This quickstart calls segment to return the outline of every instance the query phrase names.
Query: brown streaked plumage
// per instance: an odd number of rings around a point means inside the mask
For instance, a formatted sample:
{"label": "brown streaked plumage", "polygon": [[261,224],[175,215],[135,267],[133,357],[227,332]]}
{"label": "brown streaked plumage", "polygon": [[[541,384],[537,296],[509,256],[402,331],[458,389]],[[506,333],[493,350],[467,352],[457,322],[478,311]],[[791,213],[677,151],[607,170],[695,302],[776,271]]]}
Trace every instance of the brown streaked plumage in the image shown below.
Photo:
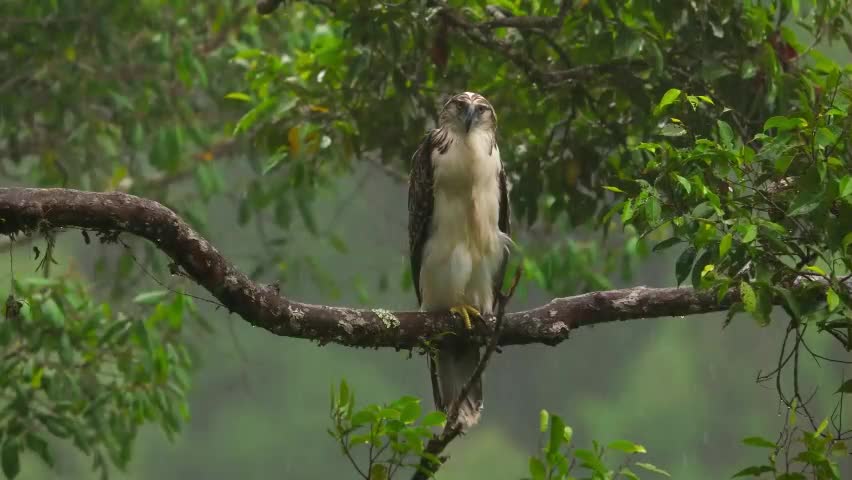
{"label": "brown streaked plumage", "polygon": [[[489,313],[493,310],[507,261],[510,229],[508,194],[506,175],[501,163],[496,138],[497,119],[492,106],[481,94],[466,92],[454,96],[446,102],[439,117],[439,126],[424,137],[412,158],[409,192],[409,240],[413,281],[419,304],[424,311],[446,310],[464,305],[473,307],[483,313]],[[445,337],[440,341],[437,356],[429,356],[436,406],[445,411],[475,368],[479,358],[479,348],[465,343],[463,339]],[[464,429],[478,422],[482,402],[481,381],[471,391],[461,406],[459,420]]]}

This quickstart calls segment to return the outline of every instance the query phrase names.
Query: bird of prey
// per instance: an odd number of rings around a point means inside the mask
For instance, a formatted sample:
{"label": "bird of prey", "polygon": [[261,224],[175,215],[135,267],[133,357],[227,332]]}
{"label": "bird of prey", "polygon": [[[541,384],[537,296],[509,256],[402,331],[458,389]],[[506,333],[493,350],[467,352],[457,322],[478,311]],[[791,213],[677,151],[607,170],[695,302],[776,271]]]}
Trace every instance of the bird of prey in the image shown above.
{"label": "bird of prey", "polygon": [[[444,105],[436,128],[426,134],[412,158],[409,192],[409,245],[413,281],[421,311],[450,311],[462,318],[467,329],[472,329],[470,317],[490,313],[494,310],[505,270],[511,242],[507,182],[496,140],[497,117],[491,104],[479,93],[465,92],[454,96]],[[437,343],[436,351],[429,355],[429,365],[436,408],[446,412],[475,370],[480,357],[480,348],[459,337],[445,336]],[[460,405],[458,419],[459,425],[464,431],[478,422],[483,405],[481,380],[472,386]]]}

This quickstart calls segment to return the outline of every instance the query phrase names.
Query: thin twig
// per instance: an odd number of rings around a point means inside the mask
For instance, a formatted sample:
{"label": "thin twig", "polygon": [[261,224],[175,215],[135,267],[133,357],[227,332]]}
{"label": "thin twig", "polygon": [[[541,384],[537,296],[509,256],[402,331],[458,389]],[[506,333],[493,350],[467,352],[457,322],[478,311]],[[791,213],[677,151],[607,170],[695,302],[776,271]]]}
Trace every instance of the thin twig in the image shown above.
{"label": "thin twig", "polygon": [[441,462],[435,462],[429,458],[424,457],[411,480],[425,480],[433,476],[440,467],[444,460],[438,457],[450,442],[463,432],[461,426],[458,422],[458,418],[461,405],[473,386],[479,381],[491,357],[498,347],[506,306],[513,295],[520,280],[523,269],[522,264],[519,264],[514,275],[513,282],[508,292],[504,294],[501,290],[497,292],[498,299],[494,330],[484,353],[480,359],[473,373],[450,405],[445,426],[442,432],[431,439],[423,452],[432,458],[437,457]]}
{"label": "thin twig", "polygon": [[131,247],[125,242],[119,238],[116,240],[126,249],[127,253],[133,261],[143,272],[147,276],[160,286],[168,291],[177,295],[182,295],[197,300],[212,304],[219,308],[226,307],[223,304],[214,300],[179,291],[173,288],[158,278],[140,262],[133,252]]}

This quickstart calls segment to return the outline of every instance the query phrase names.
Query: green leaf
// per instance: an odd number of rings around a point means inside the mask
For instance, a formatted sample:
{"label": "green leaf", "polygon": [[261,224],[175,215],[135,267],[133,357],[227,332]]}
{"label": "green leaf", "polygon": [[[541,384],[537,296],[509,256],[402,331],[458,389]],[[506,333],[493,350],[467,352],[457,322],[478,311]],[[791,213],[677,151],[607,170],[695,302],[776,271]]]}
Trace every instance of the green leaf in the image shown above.
{"label": "green leaf", "polygon": [[533,480],[544,480],[546,477],[546,472],[545,467],[541,461],[535,457],[531,457],[529,461],[529,471],[531,476]]}
{"label": "green leaf", "polygon": [[648,453],[644,446],[625,440],[617,440],[610,443],[607,447],[612,450],[615,450],[630,454],[637,453]]}
{"label": "green leaf", "polygon": [[829,288],[826,292],[826,298],[828,309],[830,312],[835,310],[839,305],[840,299],[837,293],[833,289]]}
{"label": "green leaf", "polygon": [[237,123],[232,134],[236,135],[251,128],[260,118],[271,110],[276,104],[277,100],[272,97],[267,98],[261,103],[243,115]]}
{"label": "green leaf", "polygon": [[582,466],[591,470],[602,477],[607,473],[607,469],[595,453],[589,450],[583,449],[577,449],[574,453],[576,458],[582,461]]}
{"label": "green leaf", "polygon": [[781,155],[775,160],[774,165],[775,171],[779,174],[784,174],[787,170],[794,159],[794,155]]}
{"label": "green leaf", "polygon": [[38,455],[46,465],[53,467],[54,461],[46,440],[34,434],[30,433],[26,437],[26,443],[27,447]]}
{"label": "green leaf", "polygon": [[652,464],[648,463],[637,462],[635,465],[648,471],[656,473],[663,475],[667,477],[672,477],[669,473],[659,468]]}
{"label": "green leaf", "polygon": [[717,125],[719,130],[720,140],[721,143],[729,149],[733,144],[734,134],[732,129],[730,125],[726,122],[722,120],[717,120]]}
{"label": "green leaf", "polygon": [[345,242],[342,237],[338,235],[333,233],[329,233],[328,238],[329,242],[333,249],[339,253],[344,254],[348,253],[348,249]]}
{"label": "green leaf", "polygon": [[656,244],[652,249],[653,253],[654,252],[662,251],[669,248],[674,245],[683,241],[683,240],[678,237],[672,237],[662,241]]}
{"label": "green leaf", "polygon": [[687,194],[691,194],[691,183],[684,177],[680,175],[676,174],[674,174],[674,175],[676,179],[681,185],[683,187]]}
{"label": "green leaf", "polygon": [[44,372],[44,366],[39,366],[32,376],[30,384],[33,389],[37,389],[41,388],[42,380]]}
{"label": "green leaf", "polygon": [[693,246],[688,246],[677,259],[675,269],[677,285],[679,286],[689,275],[692,269],[697,252]]}
{"label": "green leaf", "polygon": [[167,290],[156,290],[142,293],[137,295],[132,299],[133,303],[148,304],[157,304],[167,296],[171,293]]}
{"label": "green leaf", "polygon": [[669,137],[676,137],[685,135],[687,133],[686,129],[682,126],[674,123],[666,123],[661,129],[661,135]]}
{"label": "green leaf", "polygon": [[757,298],[755,293],[751,286],[747,282],[743,281],[740,285],[740,292],[743,303],[746,311],[750,313],[755,313],[757,310]]}
{"label": "green leaf", "polygon": [[624,204],[622,212],[622,222],[627,223],[632,218],[634,213],[633,206],[633,199],[628,199]]}
{"label": "green leaf", "polygon": [[852,176],[847,175],[842,178],[838,180],[839,184],[839,197],[842,198],[847,196],[852,195]]}
{"label": "green leaf", "polygon": [[565,444],[570,444],[572,440],[573,436],[573,430],[571,426],[565,425],[563,431],[563,439]]}
{"label": "green leaf", "polygon": [[540,412],[540,432],[542,433],[546,432],[549,424],[549,414],[546,409],[542,409]]}
{"label": "green leaf", "polygon": [[838,389],[835,393],[852,393],[852,379],[848,380],[846,380]]}
{"label": "green leaf", "polygon": [[356,427],[362,425],[374,423],[377,419],[377,415],[369,409],[364,409],[357,412],[352,416],[351,420],[352,426]]}
{"label": "green leaf", "polygon": [[628,468],[626,467],[622,467],[620,471],[619,470],[620,475],[631,480],[640,480],[640,478],[633,472]]}
{"label": "green leaf", "polygon": [[120,333],[126,332],[130,328],[131,324],[126,321],[117,321],[110,325],[104,333],[98,340],[98,347],[102,347],[108,344],[118,337]]}
{"label": "green leaf", "polygon": [[421,412],[421,407],[419,403],[409,403],[403,407],[400,413],[400,421],[407,423],[412,423],[420,416]]}
{"label": "green leaf", "polygon": [[804,270],[810,271],[819,275],[826,276],[827,276],[826,272],[821,268],[818,266],[814,265],[810,265],[805,267],[804,266]]}
{"label": "green leaf", "polygon": [[625,193],[623,190],[617,187],[613,186],[603,186],[604,189],[614,192],[619,193]]}
{"label": "green leaf", "polygon": [[767,448],[774,450],[777,446],[775,443],[761,437],[755,436],[743,438],[743,444],[751,446]]}
{"label": "green leaf", "polygon": [[65,317],[61,309],[54,299],[51,298],[46,300],[42,306],[42,310],[47,318],[54,327],[61,328],[65,322]]}
{"label": "green leaf", "polygon": [[753,242],[757,236],[758,230],[757,225],[751,224],[745,227],[745,232],[742,238],[742,242],[747,244]]}
{"label": "green leaf", "polygon": [[369,444],[371,440],[371,433],[364,433],[362,434],[353,435],[348,438],[348,442],[349,446],[359,445],[364,444]]}
{"label": "green leaf", "polygon": [[446,421],[446,416],[443,412],[437,411],[433,411],[424,416],[421,422],[421,425],[427,427],[437,426],[441,426],[445,425]]}
{"label": "green leaf", "polygon": [[823,430],[824,432],[828,425],[828,419],[826,418],[822,420],[822,421],[816,430],[815,429],[814,435],[818,436],[822,434]]}
{"label": "green leaf", "polygon": [[647,220],[650,225],[656,225],[660,221],[661,213],[661,206],[659,202],[656,197],[650,196],[647,201],[645,205],[645,212]]}
{"label": "green leaf", "polygon": [[731,247],[732,243],[733,237],[731,233],[726,233],[728,234],[724,235],[720,241],[719,248],[719,258],[721,259],[727,254]]}
{"label": "green leaf", "polygon": [[388,407],[382,408],[379,412],[379,418],[385,419],[400,420],[401,414],[399,410],[393,408]]}
{"label": "green leaf", "polygon": [[752,476],[759,476],[764,473],[773,472],[775,471],[773,467],[765,465],[760,466],[754,466],[748,467],[738,472],[732,476],[732,478]]}
{"label": "green leaf", "polygon": [[552,453],[558,452],[561,445],[564,440],[564,431],[565,425],[563,421],[559,416],[553,415],[551,419],[551,429],[548,447],[548,451]]}
{"label": "green leaf", "polygon": [[261,171],[261,175],[265,176],[274,171],[279,167],[288,156],[287,151],[282,149],[269,156],[265,161],[264,165]]}
{"label": "green leaf", "polygon": [[379,463],[375,463],[371,468],[369,475],[369,480],[388,480],[389,476],[388,475],[389,473],[388,468],[385,464]]}
{"label": "green leaf", "polygon": [[19,446],[7,439],[2,448],[2,470],[7,479],[14,479],[20,473],[19,452]]}
{"label": "green leaf", "polygon": [[656,113],[660,113],[668,106],[675,102],[680,96],[682,92],[679,89],[673,88],[666,91],[655,110]]}
{"label": "green leaf", "polygon": [[248,102],[251,100],[250,96],[244,93],[238,92],[233,92],[226,94],[224,98],[226,99],[230,99]]}
{"label": "green leaf", "polygon": [[765,132],[772,128],[777,128],[779,132],[790,130],[797,128],[803,128],[808,125],[806,120],[798,117],[790,118],[783,116],[773,116],[764,123],[763,130]]}
{"label": "green leaf", "polygon": [[823,198],[822,192],[810,190],[802,190],[793,201],[787,214],[790,216],[797,216],[807,214],[816,209],[820,204]]}
{"label": "green leaf", "polygon": [[297,209],[304,224],[309,233],[315,235],[318,233],[318,229],[308,196],[303,194],[303,195],[296,195],[296,203]]}
{"label": "green leaf", "polygon": [[817,133],[814,140],[817,146],[825,148],[826,147],[834,144],[837,140],[837,134],[825,127],[822,127],[817,130]]}

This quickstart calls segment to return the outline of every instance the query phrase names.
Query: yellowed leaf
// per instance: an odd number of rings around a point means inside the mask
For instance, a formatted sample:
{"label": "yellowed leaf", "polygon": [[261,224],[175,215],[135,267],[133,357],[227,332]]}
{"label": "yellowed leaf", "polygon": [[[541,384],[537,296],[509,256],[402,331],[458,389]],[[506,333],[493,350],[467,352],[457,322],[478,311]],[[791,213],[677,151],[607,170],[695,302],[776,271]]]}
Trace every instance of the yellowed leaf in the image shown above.
{"label": "yellowed leaf", "polygon": [[300,149],[299,128],[297,127],[291,127],[288,132],[288,138],[291,155],[298,155]]}

